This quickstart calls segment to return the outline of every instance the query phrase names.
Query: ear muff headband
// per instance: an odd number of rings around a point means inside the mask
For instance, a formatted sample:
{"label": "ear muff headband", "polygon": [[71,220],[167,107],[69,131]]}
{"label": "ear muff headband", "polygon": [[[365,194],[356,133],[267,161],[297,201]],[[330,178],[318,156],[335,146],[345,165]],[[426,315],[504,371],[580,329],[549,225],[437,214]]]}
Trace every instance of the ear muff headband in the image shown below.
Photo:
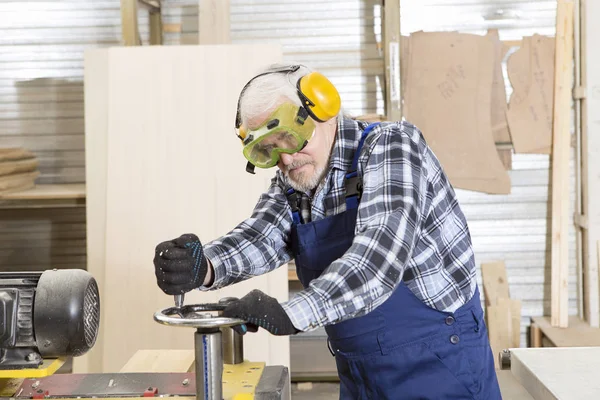
{"label": "ear muff headband", "polygon": [[[310,116],[315,120],[319,122],[324,122],[334,117],[338,114],[341,107],[341,101],[339,93],[333,84],[322,74],[318,72],[312,72],[299,79],[296,87],[298,95],[304,107]],[[252,81],[262,76],[274,73],[284,73],[288,74],[299,70],[302,65],[294,65],[265,72],[253,77],[243,88],[238,99],[235,127],[240,130],[241,124],[241,114],[240,105],[243,94]]]}
{"label": "ear muff headband", "polygon": [[292,65],[294,66],[289,66],[278,69],[271,70],[257,75],[248,81],[241,91],[238,100],[237,107],[236,120],[235,125],[236,129],[239,129],[241,125],[241,112],[240,107],[241,103],[241,99],[245,91],[254,80],[262,76],[263,76],[275,73],[290,73],[295,72],[302,66],[298,65]]}

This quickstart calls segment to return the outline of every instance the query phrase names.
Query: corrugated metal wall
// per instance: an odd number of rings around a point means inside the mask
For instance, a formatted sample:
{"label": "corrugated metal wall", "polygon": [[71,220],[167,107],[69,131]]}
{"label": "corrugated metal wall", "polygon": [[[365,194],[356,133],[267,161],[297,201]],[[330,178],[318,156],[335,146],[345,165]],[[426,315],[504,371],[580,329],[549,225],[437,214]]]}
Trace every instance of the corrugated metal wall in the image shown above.
{"label": "corrugated metal wall", "polygon": [[[41,183],[84,182],[83,97],[83,49],[92,47],[118,45],[120,38],[119,1],[0,1],[0,147],[23,146],[35,151],[41,161]],[[377,0],[296,1],[292,0],[231,0],[231,38],[233,43],[276,42],[283,44],[285,60],[304,62],[325,72],[339,88],[347,111],[356,114],[382,112],[383,58],[379,52],[381,3]],[[506,260],[512,296],[523,300],[523,334],[528,324],[528,316],[549,313],[550,278],[549,263],[549,157],[541,155],[514,155],[511,174],[513,185],[512,194],[505,196],[494,196],[458,190],[459,197],[470,224],[478,263],[501,259]],[[85,265],[85,208],[74,209],[0,210],[0,269],[43,269],[53,267],[81,267]],[[483,34],[487,28],[499,28],[502,40],[516,39],[534,33],[554,35],[555,1],[483,0],[402,0],[402,33],[406,34],[418,30],[458,30]],[[163,23],[176,28],[164,36],[167,45],[196,43],[198,27],[198,3],[194,0],[164,0]],[[575,236],[571,231],[570,313],[576,313],[576,265]],[[143,40],[148,43],[147,13],[140,11],[140,27]]]}
{"label": "corrugated metal wall", "polygon": [[[22,146],[34,151],[40,161],[41,176],[38,183],[79,183],[85,180],[84,158],[83,51],[87,48],[119,45],[121,36],[119,0],[101,1],[0,1],[0,147]],[[376,107],[383,108],[380,84],[383,72],[383,60],[377,49],[374,30],[374,8],[376,0],[303,1],[255,1],[233,0],[231,4],[231,38],[233,43],[276,42],[283,44],[285,59],[306,63],[324,71],[339,88],[348,111],[357,114],[376,111]],[[0,270],[44,269],[52,267],[85,267],[85,208],[67,209],[38,209],[31,211],[0,210]],[[164,1],[163,20],[164,25],[180,26],[179,32],[164,33],[165,45],[196,44],[198,34],[198,0],[171,0]],[[140,31],[144,44],[148,42],[148,14],[141,8],[139,14]]]}

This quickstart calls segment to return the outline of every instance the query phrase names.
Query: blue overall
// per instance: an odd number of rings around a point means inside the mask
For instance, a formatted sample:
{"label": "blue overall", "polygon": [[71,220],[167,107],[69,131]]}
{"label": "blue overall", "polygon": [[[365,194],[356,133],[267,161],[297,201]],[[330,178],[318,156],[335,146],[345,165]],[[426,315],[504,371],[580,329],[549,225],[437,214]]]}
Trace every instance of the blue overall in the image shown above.
{"label": "blue overall", "polygon": [[[501,399],[478,290],[471,299],[454,313],[442,312],[429,307],[416,297],[402,281],[390,297],[381,305],[368,314],[325,327],[328,337],[330,349],[335,356],[340,383],[340,399],[387,399],[400,400],[423,399],[479,399],[492,400]],[[304,287],[321,274],[333,261],[342,256],[351,245],[353,240],[359,198],[348,185],[356,176],[358,156],[365,138],[375,125],[369,125],[364,131],[350,170],[346,176],[346,193],[347,211],[324,219],[309,223],[302,223],[291,188],[288,192],[288,197],[294,213],[294,223],[292,229],[292,245],[298,276]]]}

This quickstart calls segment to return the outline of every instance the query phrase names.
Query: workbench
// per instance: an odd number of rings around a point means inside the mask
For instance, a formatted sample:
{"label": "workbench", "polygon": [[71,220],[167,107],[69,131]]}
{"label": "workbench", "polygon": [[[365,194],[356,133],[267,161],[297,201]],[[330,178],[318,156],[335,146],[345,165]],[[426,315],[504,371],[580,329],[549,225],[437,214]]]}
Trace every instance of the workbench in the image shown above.
{"label": "workbench", "polygon": [[[522,348],[510,349],[510,371],[516,380],[528,391],[530,396],[536,400],[577,400],[600,399],[600,381],[598,372],[600,368],[600,347],[560,347],[556,348]],[[507,371],[499,371],[503,374]]]}

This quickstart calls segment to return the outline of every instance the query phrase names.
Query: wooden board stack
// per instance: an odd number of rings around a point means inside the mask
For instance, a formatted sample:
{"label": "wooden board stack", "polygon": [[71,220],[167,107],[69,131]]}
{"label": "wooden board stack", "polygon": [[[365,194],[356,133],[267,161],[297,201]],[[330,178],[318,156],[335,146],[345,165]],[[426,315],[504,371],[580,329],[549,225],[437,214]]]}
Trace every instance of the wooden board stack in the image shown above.
{"label": "wooden board stack", "polygon": [[35,180],[39,175],[38,165],[39,163],[35,155],[28,150],[23,148],[0,148],[0,194],[24,190],[29,189],[35,186]]}

